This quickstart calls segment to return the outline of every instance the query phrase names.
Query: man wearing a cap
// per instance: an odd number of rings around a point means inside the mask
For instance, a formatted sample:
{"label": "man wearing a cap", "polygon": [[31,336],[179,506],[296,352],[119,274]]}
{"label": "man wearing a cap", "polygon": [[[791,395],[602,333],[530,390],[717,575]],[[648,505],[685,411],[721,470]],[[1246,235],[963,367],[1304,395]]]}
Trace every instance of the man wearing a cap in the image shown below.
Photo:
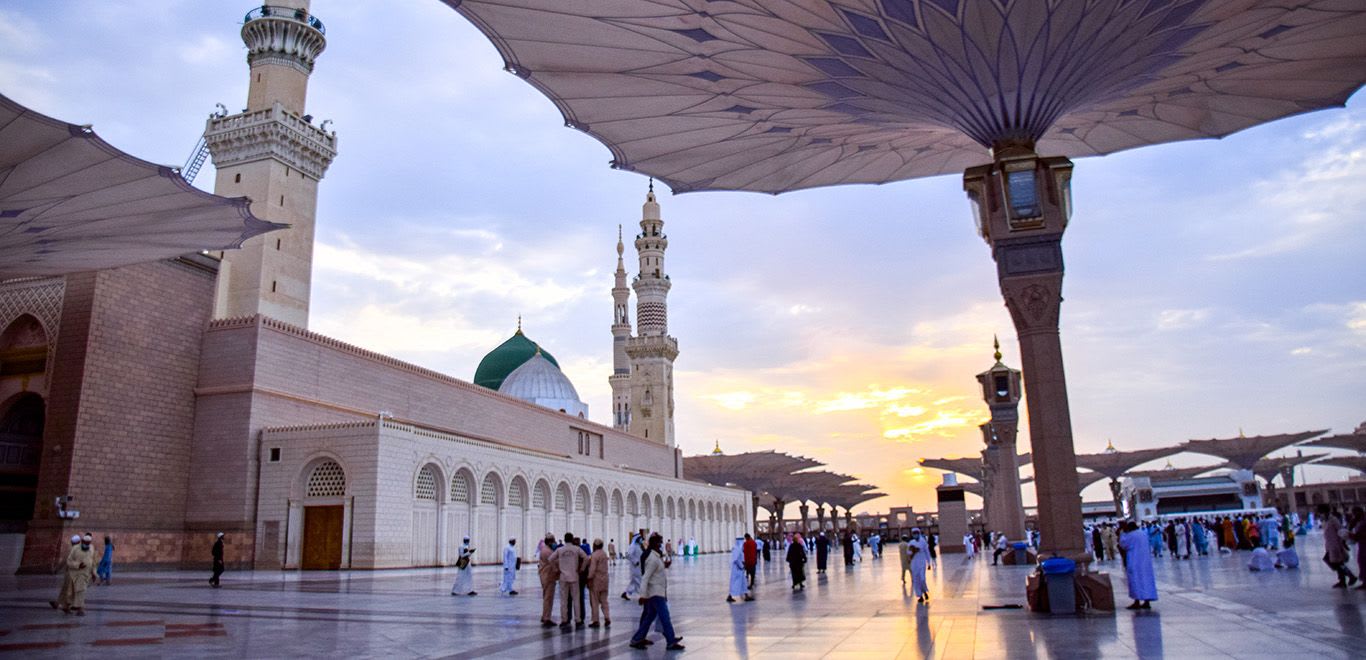
{"label": "man wearing a cap", "polygon": [[71,547],[66,560],[66,570],[58,600],[48,602],[55,609],[60,609],[65,613],[75,612],[79,616],[84,616],[84,602],[86,589],[94,576],[94,565],[93,536],[87,533],[85,536],[75,535],[71,536]]}

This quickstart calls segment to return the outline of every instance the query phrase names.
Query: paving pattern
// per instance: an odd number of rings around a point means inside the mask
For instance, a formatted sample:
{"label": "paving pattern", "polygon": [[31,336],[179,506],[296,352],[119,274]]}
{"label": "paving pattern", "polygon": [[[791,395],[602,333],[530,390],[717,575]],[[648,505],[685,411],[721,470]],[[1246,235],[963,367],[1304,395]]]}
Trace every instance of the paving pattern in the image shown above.
{"label": "paving pattern", "polygon": [[[1026,567],[993,567],[988,560],[950,556],[930,575],[931,603],[919,606],[898,580],[895,555],[875,561],[868,555],[853,569],[832,565],[826,576],[811,575],[805,592],[791,593],[785,568],[775,561],[761,568],[756,602],[725,604],[728,560],[719,555],[677,561],[670,573],[670,605],[688,656],[710,658],[1209,658],[1366,657],[1366,591],[1331,589],[1332,573],[1314,558],[1322,554],[1320,539],[1313,536],[1301,544],[1305,562],[1300,570],[1253,574],[1245,569],[1247,553],[1182,561],[1157,560],[1160,598],[1151,612],[1052,617],[1011,609],[983,610],[984,605],[1020,603]],[[477,597],[450,597],[451,569],[326,573],[266,572],[226,574],[221,590],[207,588],[206,576],[188,572],[116,573],[114,586],[90,589],[87,617],[65,616],[47,607],[60,582],[53,576],[0,577],[0,654],[18,657],[297,657],[582,658],[679,656],[656,645],[643,652],[626,647],[641,608],[615,597],[613,627],[563,632],[539,628],[539,590],[533,569],[522,570],[516,598],[497,595],[497,568],[476,568]],[[613,590],[625,584],[625,562],[616,565]],[[1121,569],[1114,568],[1113,580],[1122,600],[1125,587]]]}

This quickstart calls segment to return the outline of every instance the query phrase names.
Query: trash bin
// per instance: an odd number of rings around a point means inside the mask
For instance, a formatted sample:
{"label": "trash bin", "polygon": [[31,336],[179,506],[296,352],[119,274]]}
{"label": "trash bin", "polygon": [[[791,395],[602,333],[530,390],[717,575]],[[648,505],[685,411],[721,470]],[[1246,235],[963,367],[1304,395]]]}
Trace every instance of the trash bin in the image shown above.
{"label": "trash bin", "polygon": [[1076,609],[1075,590],[1075,579],[1076,563],[1071,559],[1060,557],[1043,560],[1040,564],[1044,579],[1049,601],[1049,611],[1056,614],[1069,613],[1075,613]]}
{"label": "trash bin", "polygon": [[1015,555],[1015,564],[1019,566],[1025,566],[1029,564],[1028,555],[1028,543],[1024,542],[1013,542],[1013,548]]}

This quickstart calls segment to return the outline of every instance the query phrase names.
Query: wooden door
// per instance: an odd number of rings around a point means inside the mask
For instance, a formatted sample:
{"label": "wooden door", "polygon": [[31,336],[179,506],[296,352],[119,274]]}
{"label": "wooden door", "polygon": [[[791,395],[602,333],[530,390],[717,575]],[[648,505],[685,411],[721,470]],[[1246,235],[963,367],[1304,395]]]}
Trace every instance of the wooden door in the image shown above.
{"label": "wooden door", "polygon": [[342,553],[344,507],[340,505],[333,506],[307,506],[304,510],[304,526],[302,556],[302,569],[335,570],[340,569]]}

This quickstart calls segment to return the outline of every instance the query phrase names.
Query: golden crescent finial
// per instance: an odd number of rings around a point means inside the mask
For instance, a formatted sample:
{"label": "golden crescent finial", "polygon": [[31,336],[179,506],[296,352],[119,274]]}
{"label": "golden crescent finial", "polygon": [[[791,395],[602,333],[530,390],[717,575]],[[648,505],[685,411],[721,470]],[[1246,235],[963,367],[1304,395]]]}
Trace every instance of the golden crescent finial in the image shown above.
{"label": "golden crescent finial", "polygon": [[1002,355],[1000,351],[1000,346],[998,337],[993,334],[994,357],[997,362],[1000,362],[1002,358]]}

